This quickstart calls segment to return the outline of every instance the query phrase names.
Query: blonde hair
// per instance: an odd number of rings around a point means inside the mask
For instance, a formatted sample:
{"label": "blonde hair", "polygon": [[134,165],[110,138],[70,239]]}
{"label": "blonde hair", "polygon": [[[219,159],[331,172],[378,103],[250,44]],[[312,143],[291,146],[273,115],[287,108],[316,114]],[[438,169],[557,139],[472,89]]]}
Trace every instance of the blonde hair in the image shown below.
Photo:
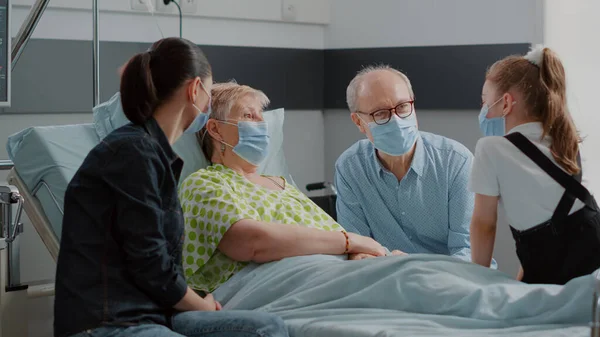
{"label": "blonde hair", "polygon": [[385,70],[397,75],[404,80],[407,85],[410,94],[414,99],[414,94],[411,83],[407,76],[400,71],[395,69],[388,65],[375,65],[371,66],[368,66],[359,71],[349,84],[347,88],[346,95],[347,104],[350,112],[357,112],[357,100],[358,92],[362,83],[364,76],[375,71]]}
{"label": "blonde hair", "polygon": [[[223,120],[227,120],[233,110],[239,108],[238,103],[240,99],[247,96],[251,96],[257,99],[263,109],[269,105],[270,101],[264,92],[245,85],[238,84],[234,81],[214,84],[211,90],[211,113],[208,119]],[[210,161],[214,152],[214,145],[212,139],[205,126],[197,135],[197,139],[206,158]]]}
{"label": "blonde hair", "polygon": [[538,50],[535,61],[531,55],[525,56],[509,56],[493,64],[489,69],[486,75],[486,80],[493,82],[498,88],[501,93],[505,93],[512,89],[517,90],[523,95],[528,113],[544,125],[542,138],[549,134],[551,138],[551,152],[555,160],[570,174],[576,174],[580,172],[580,168],[577,163],[578,145],[580,138],[567,106],[566,93],[566,77],[564,68],[558,56],[549,47]]}

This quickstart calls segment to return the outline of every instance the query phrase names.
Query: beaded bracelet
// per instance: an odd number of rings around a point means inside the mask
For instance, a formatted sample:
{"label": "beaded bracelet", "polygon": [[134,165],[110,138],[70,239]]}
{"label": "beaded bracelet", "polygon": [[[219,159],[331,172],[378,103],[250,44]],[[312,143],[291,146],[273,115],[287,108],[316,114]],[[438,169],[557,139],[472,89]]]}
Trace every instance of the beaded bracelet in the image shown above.
{"label": "beaded bracelet", "polygon": [[344,234],[346,240],[345,249],[344,253],[342,254],[348,254],[349,252],[350,245],[350,241],[348,233],[344,230],[340,231]]}

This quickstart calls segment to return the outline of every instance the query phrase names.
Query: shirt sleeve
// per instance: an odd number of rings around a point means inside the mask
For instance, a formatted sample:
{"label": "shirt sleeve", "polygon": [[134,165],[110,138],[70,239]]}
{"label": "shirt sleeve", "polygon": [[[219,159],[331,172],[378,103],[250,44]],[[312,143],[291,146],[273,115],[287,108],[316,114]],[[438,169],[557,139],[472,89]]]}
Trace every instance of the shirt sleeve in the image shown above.
{"label": "shirt sleeve", "polygon": [[113,231],[117,233],[124,255],[131,279],[152,298],[166,307],[172,307],[183,298],[187,290],[187,284],[183,275],[176,270],[176,265],[167,249],[168,243],[163,229],[168,226],[183,226],[183,224],[172,224],[164,223],[163,219],[162,198],[168,198],[160,191],[160,182],[166,174],[165,168],[151,144],[140,141],[134,141],[120,147],[114,162],[105,172],[104,177],[105,181],[115,193],[116,205],[116,211]]}
{"label": "shirt sleeve", "polygon": [[466,261],[471,261],[470,234],[470,222],[474,207],[474,194],[467,189],[470,174],[473,161],[471,153],[459,168],[455,175],[454,179],[449,191],[448,215],[449,221],[448,248],[451,255]]}
{"label": "shirt sleeve", "polygon": [[202,170],[189,176],[183,183],[179,194],[184,212],[186,236],[184,246],[184,267],[186,276],[191,276],[207,263],[217,250],[218,245],[229,228],[238,221],[246,219],[260,220],[259,214],[261,208],[253,209],[241,195],[235,192],[220,174]]}
{"label": "shirt sleeve", "polygon": [[479,140],[476,146],[475,155],[468,187],[471,192],[488,196],[499,196],[500,192],[499,185],[493,160],[493,156],[489,153],[493,145],[494,137],[486,137]]}
{"label": "shirt sleeve", "polygon": [[336,168],[334,181],[337,191],[336,207],[337,219],[338,222],[345,230],[366,236],[371,236],[371,231],[364,213],[362,209],[362,205],[345,178],[342,170],[338,164]]}

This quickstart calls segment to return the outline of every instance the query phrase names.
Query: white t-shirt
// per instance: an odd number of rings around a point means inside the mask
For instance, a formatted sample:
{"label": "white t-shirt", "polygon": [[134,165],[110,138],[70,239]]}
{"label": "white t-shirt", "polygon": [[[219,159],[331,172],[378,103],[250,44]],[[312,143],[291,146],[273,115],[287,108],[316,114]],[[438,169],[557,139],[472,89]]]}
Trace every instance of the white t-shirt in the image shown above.
{"label": "white t-shirt", "polygon": [[[525,230],[533,227],[550,219],[563,194],[565,189],[509,141],[505,137],[483,137],[477,142],[469,185],[470,190],[474,193],[490,196],[499,196],[500,210],[504,210],[509,224],[517,230]],[[542,125],[538,122],[523,124],[512,129],[508,133],[520,132],[531,141],[549,158],[556,164],[549,148],[551,139],[547,136],[542,140]],[[584,205],[580,200],[576,200],[571,213],[581,209]]]}

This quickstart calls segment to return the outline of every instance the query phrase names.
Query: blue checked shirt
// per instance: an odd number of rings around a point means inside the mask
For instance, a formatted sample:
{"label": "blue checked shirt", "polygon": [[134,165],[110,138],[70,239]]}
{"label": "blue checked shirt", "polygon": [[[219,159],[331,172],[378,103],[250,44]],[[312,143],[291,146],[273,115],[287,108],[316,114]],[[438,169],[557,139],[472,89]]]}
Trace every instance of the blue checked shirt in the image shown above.
{"label": "blue checked shirt", "polygon": [[367,138],[356,143],[342,154],[336,163],[335,184],[338,190],[337,207],[338,222],[349,231],[371,237],[391,250],[398,249],[407,253],[429,253],[451,255],[467,261],[471,260],[469,229],[474,203],[474,194],[468,191],[467,186],[470,174],[473,155],[465,146],[451,139],[425,132],[420,132],[410,169],[401,181],[381,165],[373,145]]}

